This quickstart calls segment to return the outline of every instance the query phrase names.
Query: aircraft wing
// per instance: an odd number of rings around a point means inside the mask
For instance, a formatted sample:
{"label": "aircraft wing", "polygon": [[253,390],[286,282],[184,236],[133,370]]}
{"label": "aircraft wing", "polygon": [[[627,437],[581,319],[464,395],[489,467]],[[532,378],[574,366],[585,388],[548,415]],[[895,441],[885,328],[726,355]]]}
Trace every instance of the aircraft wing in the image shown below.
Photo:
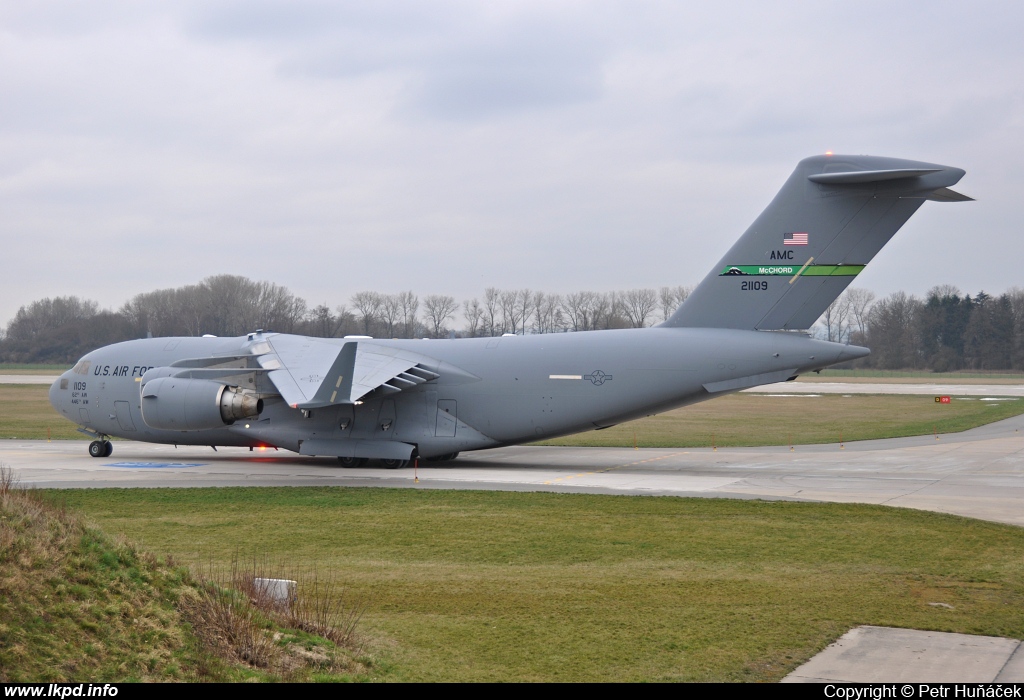
{"label": "aircraft wing", "polygon": [[436,366],[437,361],[417,353],[364,341],[350,341],[341,345],[312,338],[288,335],[275,335],[267,338],[265,350],[257,359],[288,404],[295,408],[311,409],[338,404],[354,404],[372,392],[395,393],[440,377],[426,366]]}

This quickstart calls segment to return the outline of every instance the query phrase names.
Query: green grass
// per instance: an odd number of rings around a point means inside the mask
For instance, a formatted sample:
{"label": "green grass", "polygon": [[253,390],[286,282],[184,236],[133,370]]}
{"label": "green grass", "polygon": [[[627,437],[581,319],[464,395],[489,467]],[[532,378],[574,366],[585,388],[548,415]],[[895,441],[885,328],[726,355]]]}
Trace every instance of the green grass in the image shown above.
{"label": "green grass", "polygon": [[76,490],[53,493],[109,532],[128,532],[152,551],[193,563],[227,559],[237,550],[257,552],[286,566],[315,566],[339,573],[347,595],[369,602],[363,628],[389,646],[390,678],[408,681],[506,681],[777,680],[856,624],[871,624],[1023,638],[1024,634],[1024,529],[933,513],[876,506],[538,493],[322,488]]}
{"label": "green grass", "polygon": [[[537,444],[579,446],[633,446],[635,432],[638,447],[685,447],[720,446],[749,446],[822,443],[871,439],[960,431],[1024,413],[1024,400],[985,402],[955,398],[951,404],[936,404],[931,396],[868,395],[805,397],[776,397],[754,394],[736,394],[599,431],[592,431]],[[76,426],[53,409],[47,398],[48,387],[44,385],[0,385],[0,439],[89,439],[76,431]]]}
{"label": "green grass", "polygon": [[48,397],[49,386],[43,385],[22,385],[0,385],[0,439],[18,438],[23,439],[90,439],[75,430],[78,426],[56,412],[49,402]]}
{"label": "green grass", "polygon": [[[195,577],[190,570],[145,551],[123,538],[111,538],[99,529],[85,525],[80,515],[53,503],[39,492],[11,489],[10,472],[0,464],[0,683],[10,682],[137,681],[354,680],[383,676],[369,657],[310,633],[299,631],[242,598],[224,615],[225,606],[203,592],[215,590]],[[253,640],[263,643],[258,663],[238,652]]]}
{"label": "green grass", "polygon": [[47,373],[60,374],[72,368],[71,365],[57,364],[42,364],[20,363],[0,363],[0,374],[9,373],[13,371],[37,371],[40,373]]}
{"label": "green grass", "polygon": [[950,404],[937,404],[932,396],[876,395],[837,395],[776,397],[756,394],[735,394],[677,410],[608,428],[537,443],[543,445],[621,447],[633,447],[635,438],[637,447],[670,447],[749,446],[828,443],[961,431],[1024,413],[1024,400],[992,401],[955,397]]}
{"label": "green grass", "polygon": [[983,371],[979,370],[970,370],[947,372],[934,372],[926,370],[893,370],[871,369],[824,369],[820,373],[804,375],[805,379],[817,376],[825,378],[868,378],[887,379],[902,378],[925,379],[937,382],[954,382],[965,379],[996,379],[1024,381],[1024,372],[1017,370]]}

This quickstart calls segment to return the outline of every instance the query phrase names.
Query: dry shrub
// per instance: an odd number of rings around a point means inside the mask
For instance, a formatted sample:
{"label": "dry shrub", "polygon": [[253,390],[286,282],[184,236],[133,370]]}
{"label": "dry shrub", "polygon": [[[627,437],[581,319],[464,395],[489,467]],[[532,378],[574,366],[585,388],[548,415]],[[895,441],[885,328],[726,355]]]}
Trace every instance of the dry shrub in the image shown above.
{"label": "dry shrub", "polygon": [[317,569],[313,568],[300,583],[299,596],[290,609],[289,624],[296,628],[325,638],[341,646],[352,649],[358,647],[356,628],[366,608],[365,604],[356,604],[348,602],[344,590],[333,577],[321,578]]}
{"label": "dry shrub", "polygon": [[11,491],[17,488],[18,480],[14,474],[12,469],[5,464],[0,463],[0,498],[6,497]]}
{"label": "dry shrub", "polygon": [[[294,670],[296,666],[306,665],[351,670],[353,662],[321,649],[313,650],[276,644],[283,634],[274,631],[275,627],[297,629],[326,639],[349,652],[357,652],[359,647],[356,629],[366,606],[349,604],[334,577],[322,577],[316,568],[301,570],[294,567],[271,566],[266,556],[254,556],[244,562],[236,551],[227,570],[209,565],[197,568],[194,574],[199,586],[195,594],[182,603],[192,623],[195,633],[210,647],[222,654],[254,666],[274,670]],[[297,595],[294,601],[283,602],[273,597],[267,587],[258,584],[257,579],[283,578],[297,581]]]}
{"label": "dry shrub", "polygon": [[272,638],[267,629],[267,622],[246,597],[237,591],[208,580],[201,582],[194,595],[184,596],[180,606],[192,623],[193,630],[206,646],[214,650],[220,655],[258,667],[269,667],[273,659],[275,650]]}

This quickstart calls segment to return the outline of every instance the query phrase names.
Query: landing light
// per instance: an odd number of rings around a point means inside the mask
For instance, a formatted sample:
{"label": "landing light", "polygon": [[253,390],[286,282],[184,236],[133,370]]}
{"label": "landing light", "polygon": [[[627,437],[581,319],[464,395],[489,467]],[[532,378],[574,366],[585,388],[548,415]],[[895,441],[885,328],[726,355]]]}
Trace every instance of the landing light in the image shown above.
{"label": "landing light", "polygon": [[833,154],[833,152],[831,151],[826,151],[825,155],[828,156],[832,156]]}

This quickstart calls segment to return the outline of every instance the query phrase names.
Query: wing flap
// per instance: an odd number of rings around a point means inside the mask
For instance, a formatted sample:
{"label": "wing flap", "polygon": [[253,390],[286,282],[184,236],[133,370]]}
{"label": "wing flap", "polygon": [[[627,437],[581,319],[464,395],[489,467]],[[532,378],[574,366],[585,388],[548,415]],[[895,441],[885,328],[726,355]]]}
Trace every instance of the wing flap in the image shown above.
{"label": "wing flap", "polygon": [[340,404],[354,404],[373,392],[392,394],[438,378],[439,374],[426,368],[423,364],[438,365],[437,361],[417,353],[389,346],[357,341],[339,343],[294,336],[276,335],[268,338],[266,352],[257,359],[287,403],[294,408],[310,409]]}

